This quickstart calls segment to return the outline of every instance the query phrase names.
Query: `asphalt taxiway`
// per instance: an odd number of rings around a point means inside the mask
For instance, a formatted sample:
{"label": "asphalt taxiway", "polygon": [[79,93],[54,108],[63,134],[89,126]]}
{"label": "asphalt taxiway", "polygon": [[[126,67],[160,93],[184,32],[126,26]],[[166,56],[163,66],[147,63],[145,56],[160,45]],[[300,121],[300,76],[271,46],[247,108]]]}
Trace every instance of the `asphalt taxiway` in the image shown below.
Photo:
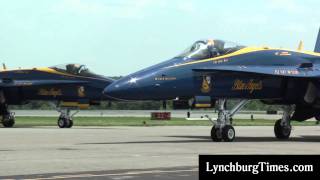
{"label": "asphalt taxiway", "polygon": [[273,127],[236,127],[237,138],[235,142],[227,143],[223,142],[217,143],[211,141],[209,135],[211,127],[200,126],[180,126],[178,127],[75,127],[71,129],[59,129],[55,127],[49,127],[0,129],[0,179],[7,178],[26,179],[61,179],[65,178],[72,179],[88,178],[99,179],[148,179],[152,177],[156,179],[188,179],[195,179],[197,176],[198,154],[320,154],[320,126],[294,127],[291,140],[285,141],[279,141],[274,138]]}
{"label": "asphalt taxiway", "polygon": [[[151,112],[163,112],[159,110],[82,110],[75,114],[75,116],[82,117],[150,117]],[[235,114],[234,119],[250,119],[252,115],[256,119],[280,119],[282,116],[282,112],[278,112],[277,114],[266,114],[266,111],[240,111],[239,113]],[[57,117],[61,114],[54,110],[14,110],[15,116],[22,116],[31,117],[35,116],[42,117]],[[209,116],[217,119],[218,113],[211,110],[192,110],[190,112],[191,118],[203,118],[203,120],[207,120],[204,115],[209,115]],[[165,112],[171,112],[171,117],[178,118],[186,118],[188,110],[170,110]]]}

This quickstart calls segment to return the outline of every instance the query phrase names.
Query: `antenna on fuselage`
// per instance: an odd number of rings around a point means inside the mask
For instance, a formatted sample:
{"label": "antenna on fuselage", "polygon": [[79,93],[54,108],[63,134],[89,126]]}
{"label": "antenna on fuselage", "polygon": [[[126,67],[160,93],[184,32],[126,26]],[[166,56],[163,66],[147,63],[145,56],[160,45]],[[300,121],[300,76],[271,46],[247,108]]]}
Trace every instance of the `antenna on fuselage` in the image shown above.
{"label": "antenna on fuselage", "polygon": [[301,51],[304,49],[304,42],[302,41],[300,41],[298,47],[299,48],[296,50]]}
{"label": "antenna on fuselage", "polygon": [[3,64],[3,70],[7,70],[7,68],[4,62]]}

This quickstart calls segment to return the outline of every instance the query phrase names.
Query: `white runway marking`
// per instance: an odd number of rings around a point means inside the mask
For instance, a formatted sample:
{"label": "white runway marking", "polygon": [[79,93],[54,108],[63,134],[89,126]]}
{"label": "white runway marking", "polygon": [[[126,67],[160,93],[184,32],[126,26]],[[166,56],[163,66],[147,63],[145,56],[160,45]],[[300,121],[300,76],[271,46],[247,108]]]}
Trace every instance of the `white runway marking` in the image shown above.
{"label": "white runway marking", "polygon": [[28,180],[46,180],[63,179],[82,178],[98,177],[102,177],[115,176],[130,177],[127,175],[137,175],[148,174],[152,174],[171,173],[177,173],[190,172],[194,172],[199,170],[196,168],[192,169],[182,170],[171,170],[173,171],[167,170],[159,170],[141,171],[135,171],[120,173],[114,173],[96,174],[84,174],[68,175],[55,176],[42,178],[37,178],[25,179]]}

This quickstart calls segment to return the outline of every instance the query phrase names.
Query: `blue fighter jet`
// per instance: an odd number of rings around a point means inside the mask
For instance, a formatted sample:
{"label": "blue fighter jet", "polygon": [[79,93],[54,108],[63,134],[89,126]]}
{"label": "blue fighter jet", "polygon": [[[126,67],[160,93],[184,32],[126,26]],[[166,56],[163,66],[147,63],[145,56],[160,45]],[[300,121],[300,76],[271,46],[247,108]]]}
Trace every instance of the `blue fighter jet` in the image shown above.
{"label": "blue fighter jet", "polygon": [[60,113],[57,123],[60,128],[71,128],[73,125],[71,110],[85,109],[92,105],[99,105],[101,101],[108,101],[109,99],[103,96],[102,92],[105,87],[113,82],[115,80],[91,72],[85,65],[73,64],[65,64],[56,66],[40,68],[8,70],[4,65],[2,70],[0,70],[0,116],[2,116],[0,121],[4,127],[13,127],[15,123],[14,113],[10,112],[8,105],[17,105],[26,104],[32,101],[38,100],[50,102],[55,106]]}
{"label": "blue fighter jet", "polygon": [[[213,127],[211,131],[211,137],[213,141],[233,141],[235,137],[235,131],[232,125],[232,116],[244,106],[248,101],[253,99],[260,100],[266,104],[283,106],[283,117],[276,122],[274,128],[275,136],[279,139],[288,139],[292,130],[291,120],[300,121],[304,121],[314,117],[318,120],[320,119],[320,37],[319,34],[314,51],[303,51],[303,44],[300,44],[298,50],[292,50],[279,48],[263,47],[249,47],[221,40],[204,40],[196,41],[192,46],[182,53],[169,60],[142,70],[124,77],[105,88],[104,94],[115,99],[124,100],[174,100],[175,104],[185,104],[201,108],[208,107],[215,104],[218,110],[218,117],[216,121],[213,121]],[[225,105],[227,99],[240,99],[239,104],[230,110],[226,110]]]}

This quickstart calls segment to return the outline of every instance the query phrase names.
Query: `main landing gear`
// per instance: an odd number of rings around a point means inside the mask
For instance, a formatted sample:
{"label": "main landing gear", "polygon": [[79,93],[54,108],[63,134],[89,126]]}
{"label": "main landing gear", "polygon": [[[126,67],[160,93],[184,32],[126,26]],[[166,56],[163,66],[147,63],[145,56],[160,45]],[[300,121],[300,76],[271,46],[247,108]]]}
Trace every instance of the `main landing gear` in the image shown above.
{"label": "main landing gear", "polygon": [[15,120],[14,113],[9,112],[6,114],[2,115],[2,121],[1,121],[3,126],[7,128],[10,128],[14,126],[15,122]]}
{"label": "main landing gear", "polygon": [[236,134],[234,129],[232,125],[232,116],[241,109],[244,105],[248,103],[249,100],[241,100],[232,110],[228,111],[225,108],[226,104],[226,100],[224,99],[219,99],[217,104],[218,106],[218,117],[217,121],[212,121],[214,125],[211,130],[211,137],[213,141],[219,142],[221,141],[230,142],[234,140]]}
{"label": "main landing gear", "polygon": [[290,123],[291,119],[291,114],[292,114],[294,110],[294,106],[290,105],[288,105],[283,107],[283,114],[282,119],[277,120],[274,126],[274,131],[276,138],[281,139],[288,139],[290,136],[292,127]]}
{"label": "main landing gear", "polygon": [[78,111],[75,113],[71,115],[69,114],[71,114],[71,110],[67,108],[68,109],[62,109],[58,111],[61,113],[59,117],[57,122],[58,126],[58,127],[63,128],[71,128],[73,125],[73,120],[72,118]]}
{"label": "main landing gear", "polygon": [[6,103],[5,97],[3,92],[1,90],[0,93],[0,116],[2,116],[2,119],[1,117],[0,121],[4,127],[9,128],[14,126],[15,122],[15,120],[14,113],[10,112],[8,109],[8,105]]}
{"label": "main landing gear", "polygon": [[[229,142],[233,141],[235,138],[235,131],[232,125],[232,119],[233,115],[241,109],[249,100],[241,100],[233,109],[229,111],[225,109],[226,101],[225,99],[219,99],[217,103],[218,109],[218,117],[216,121],[213,121],[213,120],[209,118],[212,123],[214,124],[211,130],[211,137],[213,141],[218,142],[222,141]],[[291,119],[291,115],[294,111],[294,105],[285,105],[287,106],[283,106],[283,114],[282,119],[276,121],[274,128],[275,137],[279,139],[288,139],[290,136],[292,127],[290,123]]]}

